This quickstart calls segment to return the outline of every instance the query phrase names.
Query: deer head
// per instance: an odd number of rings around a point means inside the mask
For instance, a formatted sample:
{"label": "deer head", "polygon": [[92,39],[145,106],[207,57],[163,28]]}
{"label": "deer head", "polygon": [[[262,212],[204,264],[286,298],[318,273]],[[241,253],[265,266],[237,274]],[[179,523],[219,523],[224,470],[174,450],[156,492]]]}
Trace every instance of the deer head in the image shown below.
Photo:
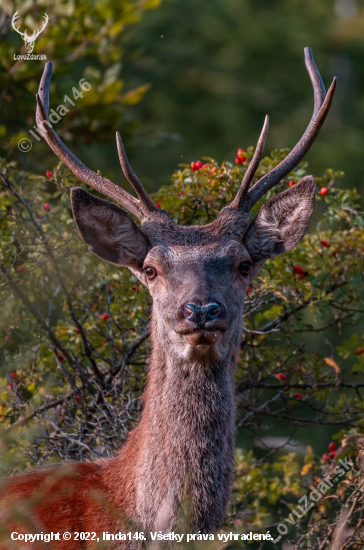
{"label": "deer head", "polygon": [[[121,266],[126,266],[148,287],[153,299],[153,312],[158,338],[174,356],[184,357],[214,355],[222,359],[239,344],[242,329],[244,298],[250,281],[266,260],[293,248],[305,234],[314,206],[316,185],[313,176],[305,177],[295,186],[277,194],[263,205],[253,220],[249,222],[249,212],[254,204],[292,170],[302,159],[313,143],[330,109],[336,84],[335,77],[327,93],[315,63],[310,48],[305,48],[305,62],[314,91],[314,105],[312,117],[302,137],[288,155],[270,172],[251,185],[262,155],[268,131],[268,116],[265,121],[254,155],[232,203],[224,207],[215,221],[203,226],[180,226],[173,221],[167,212],[156,207],[130,166],[119,133],[116,135],[119,158],[123,172],[135,191],[137,198],[131,195],[115,184],[90,170],[68,150],[49,123],[47,115],[49,108],[49,89],[53,64],[46,64],[37,96],[37,125],[50,147],[81,181],[120,204],[123,208],[96,197],[81,188],[72,188],[71,195],[74,218],[83,239],[102,260]],[[142,225],[137,225],[126,210],[138,218]]]}
{"label": "deer head", "polygon": [[32,53],[34,46],[35,41],[42,31],[43,31],[47,24],[49,19],[47,14],[44,14],[44,20],[42,26],[39,30],[34,30],[32,36],[27,36],[27,29],[23,32],[20,31],[20,25],[16,28],[15,23],[19,18],[19,14],[17,10],[12,19],[12,26],[15,31],[19,33],[25,42],[26,48],[27,53]]}

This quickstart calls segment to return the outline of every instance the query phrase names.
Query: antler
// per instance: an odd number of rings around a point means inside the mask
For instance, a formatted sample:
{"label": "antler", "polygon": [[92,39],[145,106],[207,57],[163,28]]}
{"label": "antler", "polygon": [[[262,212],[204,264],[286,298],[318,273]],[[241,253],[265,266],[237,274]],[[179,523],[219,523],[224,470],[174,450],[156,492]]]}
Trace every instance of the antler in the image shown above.
{"label": "antler", "polygon": [[137,194],[140,201],[141,201],[152,211],[157,210],[153,202],[146,191],[139,179],[133,171],[129,163],[122,140],[119,131],[116,134],[117,145],[119,160],[122,170],[125,176],[130,183]]}
{"label": "antler", "polygon": [[268,118],[266,118],[253,158],[245,174],[236,196],[229,207],[242,207],[245,211],[249,211],[256,202],[269,190],[277,184],[300,162],[315,140],[326,118],[331,106],[336,85],[336,76],[333,80],[327,93],[320,74],[314,61],[311,48],[306,47],[304,51],[306,67],[312,84],[314,95],[314,107],[311,119],[304,133],[301,138],[286,157],[272,170],[257,181],[249,191],[248,190],[250,184],[258,167],[262,154],[268,130]]}
{"label": "antler", "polygon": [[19,13],[20,12],[16,11],[12,19],[12,25],[15,31],[19,33],[22,37],[23,39],[27,41],[31,41],[35,40],[44,29],[46,26],[48,22],[49,18],[47,14],[45,13],[43,17],[45,18],[45,19],[40,30],[34,30],[32,36],[28,36],[27,31],[22,32],[18,29],[20,29],[20,25],[17,27],[15,27],[15,22],[20,18]]}
{"label": "antler", "polygon": [[[137,199],[109,180],[102,177],[85,166],[65,145],[53,129],[48,119],[49,103],[49,90],[53,67],[52,62],[47,62],[45,66],[37,96],[37,106],[36,117],[37,127],[52,150],[68,167],[80,180],[104,195],[114,200],[126,208],[133,214],[140,219],[142,219],[152,212],[160,212],[148,195],[142,184],[130,167],[119,133],[117,133],[117,144],[120,162],[125,176],[131,184],[139,198]],[[43,128],[45,124],[48,128]]]}
{"label": "antler", "polygon": [[232,202],[230,206],[233,207],[240,208],[243,203],[252,180],[261,160],[264,148],[268,133],[269,127],[269,119],[268,115],[266,115],[263,127],[252,159],[245,173],[241,184],[236,196]]}
{"label": "antler", "polygon": [[26,37],[26,31],[25,33],[20,31],[20,24],[17,28],[15,25],[15,23],[20,16],[18,11],[17,10],[13,16],[12,21],[11,23],[14,30],[19,33],[22,37],[23,39],[25,35]]}
{"label": "antler", "polygon": [[47,24],[49,19],[48,15],[45,13],[43,17],[44,17],[45,20],[44,21],[42,26],[40,30],[37,31],[37,36],[39,36],[39,34],[43,31]]}
{"label": "antler", "polygon": [[45,20],[42,25],[42,26],[39,30],[35,30],[33,31],[33,35],[30,37],[29,38],[30,41],[35,41],[38,36],[39,36],[46,26],[48,22],[49,19],[47,14],[45,13],[43,17],[45,18]]}

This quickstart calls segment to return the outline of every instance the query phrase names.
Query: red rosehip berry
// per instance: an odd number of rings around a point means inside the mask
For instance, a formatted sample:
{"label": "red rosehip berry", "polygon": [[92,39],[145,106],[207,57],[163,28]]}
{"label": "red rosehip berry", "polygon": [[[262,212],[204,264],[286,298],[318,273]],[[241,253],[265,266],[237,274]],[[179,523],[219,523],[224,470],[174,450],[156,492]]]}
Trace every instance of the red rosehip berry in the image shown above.
{"label": "red rosehip berry", "polygon": [[26,271],[26,267],[23,265],[19,266],[18,266],[16,270],[18,274],[19,273],[22,273]]}
{"label": "red rosehip berry", "polygon": [[66,361],[65,360],[65,356],[62,354],[58,354],[58,359],[62,362]]}
{"label": "red rosehip berry", "polygon": [[298,393],[294,393],[296,394],[293,394],[293,397],[297,399],[302,399],[303,395],[302,397],[302,394]]}
{"label": "red rosehip berry", "polygon": [[52,178],[54,177],[54,173],[51,171],[46,171],[46,177],[48,178]]}
{"label": "red rosehip berry", "polygon": [[100,314],[99,317],[100,319],[105,320],[105,321],[109,319],[111,317],[106,313],[102,313],[104,314]]}
{"label": "red rosehip berry", "polygon": [[80,329],[77,328],[73,331],[77,334],[80,334],[81,333]]}
{"label": "red rosehip berry", "polygon": [[364,348],[357,348],[356,352],[355,350],[355,355],[359,356],[363,354],[364,352]]}
{"label": "red rosehip berry", "polygon": [[336,452],[335,451],[331,451],[330,453],[329,451],[329,457],[331,458],[335,458]]}
{"label": "red rosehip berry", "polygon": [[11,378],[15,380],[17,379],[17,373],[15,372],[11,372],[10,375]]}
{"label": "red rosehip berry", "polygon": [[10,340],[10,335],[5,335],[4,337],[4,341],[7,342]]}
{"label": "red rosehip berry", "polygon": [[8,383],[7,388],[8,390],[12,390],[12,386],[9,384]]}
{"label": "red rosehip berry", "polygon": [[328,240],[321,240],[321,245],[324,247],[329,248],[330,246],[330,244]]}
{"label": "red rosehip berry", "polygon": [[235,160],[236,164],[243,164],[244,161],[239,157],[236,157]]}
{"label": "red rosehip berry", "polygon": [[138,286],[134,285],[132,288],[133,291],[136,292],[138,291]]}
{"label": "red rosehip berry", "polygon": [[251,287],[249,286],[248,285],[247,292],[246,291],[247,295],[249,295],[251,291]]}
{"label": "red rosehip berry", "polygon": [[237,152],[237,158],[241,159],[242,163],[246,161],[247,160],[246,153],[243,149],[239,148]]}
{"label": "red rosehip berry", "polygon": [[299,274],[303,274],[303,275],[305,274],[305,270],[301,267],[303,266],[298,265],[294,265],[293,269],[294,273]]}
{"label": "red rosehip berry", "polygon": [[195,162],[191,162],[191,167],[193,171],[197,171],[201,169],[202,167],[203,166],[201,161],[199,160]]}
{"label": "red rosehip berry", "polygon": [[185,191],[181,190],[183,191],[180,191],[179,196],[182,196],[180,197],[185,196],[186,192],[185,194]]}
{"label": "red rosehip berry", "polygon": [[327,187],[322,187],[319,192],[319,194],[323,196],[328,194],[329,191]]}
{"label": "red rosehip berry", "polygon": [[293,270],[293,272],[297,279],[302,280],[300,279],[304,279],[307,274],[307,273],[302,266],[298,265],[294,265]]}
{"label": "red rosehip berry", "polygon": [[217,170],[217,166],[213,166],[210,171],[210,174],[214,174]]}
{"label": "red rosehip berry", "polygon": [[44,203],[43,205],[44,211],[45,209],[48,213],[50,210],[50,204],[48,203]]}
{"label": "red rosehip berry", "polygon": [[155,204],[157,208],[161,208],[161,202],[159,201],[158,200]]}
{"label": "red rosehip berry", "polygon": [[284,373],[278,373],[276,376],[276,378],[282,381],[286,381],[287,379]]}
{"label": "red rosehip berry", "polygon": [[294,186],[296,182],[292,180],[290,181],[289,182],[289,187],[293,187]]}
{"label": "red rosehip berry", "polygon": [[328,463],[329,461],[329,457],[327,453],[324,453],[322,456],[322,458],[323,462]]}
{"label": "red rosehip berry", "polygon": [[209,169],[210,166],[209,163],[206,163],[202,165],[202,169]]}
{"label": "red rosehip berry", "polygon": [[329,452],[335,452],[337,447],[335,442],[330,442],[329,447]]}
{"label": "red rosehip berry", "polygon": [[79,402],[83,401],[82,400],[80,396],[78,394],[76,397],[76,401]]}

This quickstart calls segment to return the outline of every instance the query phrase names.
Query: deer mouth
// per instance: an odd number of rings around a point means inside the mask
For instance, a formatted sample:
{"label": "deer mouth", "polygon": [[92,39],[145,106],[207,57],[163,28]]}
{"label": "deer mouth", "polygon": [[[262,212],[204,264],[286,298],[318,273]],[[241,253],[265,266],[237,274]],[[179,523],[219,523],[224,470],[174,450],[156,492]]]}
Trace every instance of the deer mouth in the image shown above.
{"label": "deer mouth", "polygon": [[222,334],[223,330],[219,329],[209,328],[202,329],[196,329],[191,331],[185,332],[181,334],[184,340],[189,344],[193,346],[198,346],[202,345],[207,346],[211,346],[215,344],[219,339]]}

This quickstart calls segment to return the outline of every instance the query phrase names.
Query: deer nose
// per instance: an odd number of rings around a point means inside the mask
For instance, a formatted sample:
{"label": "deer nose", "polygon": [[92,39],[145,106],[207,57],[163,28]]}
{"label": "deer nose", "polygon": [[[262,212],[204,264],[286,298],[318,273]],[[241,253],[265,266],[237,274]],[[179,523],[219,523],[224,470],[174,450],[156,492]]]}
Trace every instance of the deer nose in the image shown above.
{"label": "deer nose", "polygon": [[184,304],[182,309],[184,318],[193,321],[199,325],[204,324],[208,321],[212,321],[218,319],[222,313],[222,309],[220,305],[215,302],[213,302],[203,306],[198,305],[191,302],[188,302]]}

